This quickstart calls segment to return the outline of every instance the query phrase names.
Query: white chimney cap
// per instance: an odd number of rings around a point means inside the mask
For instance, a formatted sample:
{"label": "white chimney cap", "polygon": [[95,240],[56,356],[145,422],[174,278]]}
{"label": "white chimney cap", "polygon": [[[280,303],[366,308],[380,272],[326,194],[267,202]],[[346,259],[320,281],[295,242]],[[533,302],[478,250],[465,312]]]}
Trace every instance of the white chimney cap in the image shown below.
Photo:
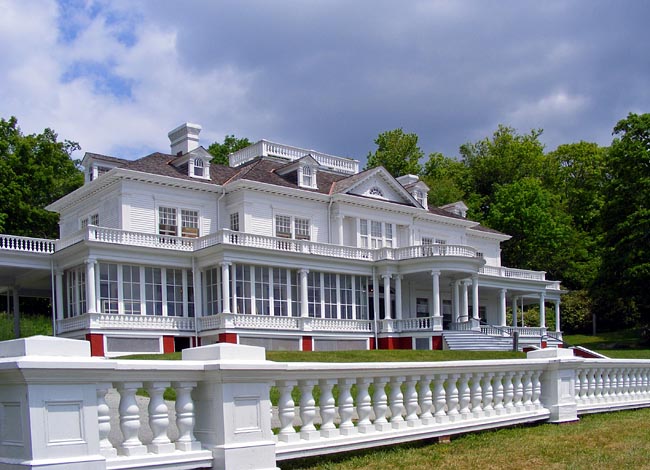
{"label": "white chimney cap", "polygon": [[199,134],[202,128],[200,125],[187,122],[169,132],[168,135],[170,141],[172,155],[183,155],[199,147]]}

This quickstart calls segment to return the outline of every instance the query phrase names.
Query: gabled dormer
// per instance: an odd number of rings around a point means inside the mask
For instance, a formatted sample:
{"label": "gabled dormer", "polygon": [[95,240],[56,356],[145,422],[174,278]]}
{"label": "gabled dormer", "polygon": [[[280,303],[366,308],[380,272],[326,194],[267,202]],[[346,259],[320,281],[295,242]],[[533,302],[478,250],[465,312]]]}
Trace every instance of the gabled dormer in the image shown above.
{"label": "gabled dormer", "polygon": [[184,171],[187,171],[187,175],[193,178],[209,180],[210,178],[210,163],[213,157],[213,155],[208,152],[202,147],[199,147],[191,151],[174,159],[172,163],[175,167],[180,168]]}
{"label": "gabled dormer", "polygon": [[428,195],[429,187],[425,183],[421,181],[417,175],[409,175],[398,176],[397,180],[413,197],[424,209],[428,210]]}
{"label": "gabled dormer", "polygon": [[85,184],[95,180],[102,175],[114,168],[124,167],[128,162],[122,159],[93,153],[86,153],[82,161],[82,165],[84,169]]}
{"label": "gabled dormer", "polygon": [[453,203],[442,206],[440,208],[446,211],[454,214],[461,217],[466,218],[468,206],[464,202],[460,201]]}
{"label": "gabled dormer", "polygon": [[317,180],[317,173],[320,166],[321,166],[315,158],[310,154],[308,154],[303,157],[279,168],[275,170],[275,173],[281,176],[288,176],[295,172],[296,183],[299,187],[307,189],[318,189]]}
{"label": "gabled dormer", "polygon": [[383,167],[376,167],[340,181],[335,184],[332,193],[347,194],[365,197],[371,199],[375,199],[412,206],[418,206],[412,195]]}

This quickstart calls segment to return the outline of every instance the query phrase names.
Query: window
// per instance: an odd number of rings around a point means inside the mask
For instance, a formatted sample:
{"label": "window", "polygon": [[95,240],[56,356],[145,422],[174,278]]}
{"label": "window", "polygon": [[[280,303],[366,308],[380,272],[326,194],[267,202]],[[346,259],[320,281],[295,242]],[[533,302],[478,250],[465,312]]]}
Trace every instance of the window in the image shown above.
{"label": "window", "polygon": [[146,315],[153,315],[162,316],[162,278],[161,269],[159,268],[145,267],[145,295]]}
{"label": "window", "polygon": [[89,219],[90,225],[97,226],[99,225],[99,215],[97,214],[92,214]]}
{"label": "window", "polygon": [[166,235],[177,236],[177,226],[176,209],[167,207],[159,207],[159,235]]}
{"label": "window", "polygon": [[379,187],[375,186],[368,191],[368,195],[376,197],[384,198],[384,195],[382,191]]}
{"label": "window", "polygon": [[421,205],[426,208],[424,194],[421,190],[415,189],[413,192],[413,196],[416,201]]}
{"label": "window", "polygon": [[197,238],[199,235],[199,218],[198,211],[193,210],[181,209],[181,236],[186,237],[193,238]]}
{"label": "window", "polygon": [[124,265],[122,267],[122,281],[123,289],[124,311],[125,314],[141,314],[140,287],[140,269],[138,266]]}
{"label": "window", "polygon": [[99,224],[99,217],[98,212],[87,217],[80,219],[80,229],[84,229],[88,227],[88,225],[98,226]]}
{"label": "window", "polygon": [[368,307],[368,278],[365,276],[356,276],[354,279],[354,292],[356,308],[356,319],[367,319]]}
{"label": "window", "polygon": [[79,267],[66,271],[67,305],[66,318],[80,315],[86,312],[86,296],[85,269],[84,265]]}
{"label": "window", "polygon": [[194,159],[194,176],[199,177],[203,177],[204,175],[204,164],[203,160],[196,158],[198,159]]}
{"label": "window", "polygon": [[252,289],[251,270],[251,266],[245,265],[236,265],[234,270],[235,274],[235,293],[237,300],[237,311],[234,313],[245,314],[249,314],[252,312],[251,307]]}
{"label": "window", "polygon": [[221,299],[220,268],[213,268],[205,271],[206,299],[206,315],[214,315],[222,311],[220,299]]}
{"label": "window", "polygon": [[292,238],[304,240],[310,240],[310,219],[298,217],[293,217],[285,215],[276,215],[275,222],[276,236],[284,238]]}
{"label": "window", "polygon": [[314,317],[321,318],[321,276],[319,272],[312,272],[310,271],[307,276],[308,280],[308,313],[309,317]]}
{"label": "window", "polygon": [[353,294],[352,275],[340,274],[339,277],[341,319],[354,319],[353,312],[354,307],[353,298]]}
{"label": "window", "polygon": [[314,173],[311,167],[309,166],[303,166],[302,169],[302,186],[311,188],[315,186],[314,181]]}
{"label": "window", "polygon": [[99,264],[100,272],[100,296],[99,294],[101,312],[103,313],[118,314],[118,264],[101,263]]}
{"label": "window", "polygon": [[393,224],[371,220],[359,219],[359,246],[363,248],[377,248],[388,247],[390,248],[395,247],[394,238],[394,229]]}
{"label": "window", "polygon": [[167,308],[167,316],[183,316],[183,277],[181,269],[166,269],[166,286]]}
{"label": "window", "polygon": [[269,268],[265,267],[258,267],[255,267],[255,313],[259,315],[270,315],[270,296],[269,289],[270,285],[269,272]]}
{"label": "window", "polygon": [[240,231],[239,215],[238,211],[230,214],[230,230],[233,231]]}
{"label": "window", "polygon": [[332,273],[323,273],[323,282],[324,318],[337,318],[337,275]]}

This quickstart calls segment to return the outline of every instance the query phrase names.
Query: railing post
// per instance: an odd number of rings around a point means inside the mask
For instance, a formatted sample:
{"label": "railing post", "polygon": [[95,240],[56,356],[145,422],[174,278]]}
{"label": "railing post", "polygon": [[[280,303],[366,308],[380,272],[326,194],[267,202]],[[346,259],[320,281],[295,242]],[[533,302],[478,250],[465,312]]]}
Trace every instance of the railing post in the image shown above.
{"label": "railing post", "polygon": [[576,366],[585,360],[573,356],[573,351],[560,348],[548,348],[546,349],[528,352],[528,359],[548,359],[548,363],[544,372],[541,377],[541,404],[550,411],[549,422],[556,423],[578,421],[576,395]]}
{"label": "railing post", "polygon": [[[200,381],[193,393],[196,423],[194,433],[204,449],[212,450],[213,457],[213,468],[232,470],[245,468],[251,470],[275,469],[275,442],[272,434],[271,421],[271,405],[269,394],[271,384],[277,373],[273,370],[285,368],[284,364],[276,364],[265,361],[265,350],[258,347],[222,343],[183,350],[183,360],[203,360],[205,380]],[[255,367],[255,373],[249,373]]]}

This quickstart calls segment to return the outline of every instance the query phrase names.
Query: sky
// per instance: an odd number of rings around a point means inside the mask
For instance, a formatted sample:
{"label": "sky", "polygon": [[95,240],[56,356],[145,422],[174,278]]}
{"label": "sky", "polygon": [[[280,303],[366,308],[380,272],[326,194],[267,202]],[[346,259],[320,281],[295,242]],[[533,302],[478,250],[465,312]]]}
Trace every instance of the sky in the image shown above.
{"label": "sky", "polygon": [[16,117],[23,133],[37,133],[49,126],[62,138],[79,142],[83,150],[74,156],[80,159],[86,151],[133,159],[155,151],[169,152],[167,132],[186,121],[202,125],[201,142],[205,147],[229,134],[255,141],[264,139],[365,161],[379,133],[397,128],[417,134],[424,153],[440,152],[453,158],[461,145],[490,137],[501,123],[523,133],[542,128],[542,141],[549,151],[562,144],[584,140],[608,146],[615,123],[630,113],[650,112],[650,2],[639,0],[428,0],[424,1],[344,0],[180,0],[64,0],[0,0],[0,118]]}

